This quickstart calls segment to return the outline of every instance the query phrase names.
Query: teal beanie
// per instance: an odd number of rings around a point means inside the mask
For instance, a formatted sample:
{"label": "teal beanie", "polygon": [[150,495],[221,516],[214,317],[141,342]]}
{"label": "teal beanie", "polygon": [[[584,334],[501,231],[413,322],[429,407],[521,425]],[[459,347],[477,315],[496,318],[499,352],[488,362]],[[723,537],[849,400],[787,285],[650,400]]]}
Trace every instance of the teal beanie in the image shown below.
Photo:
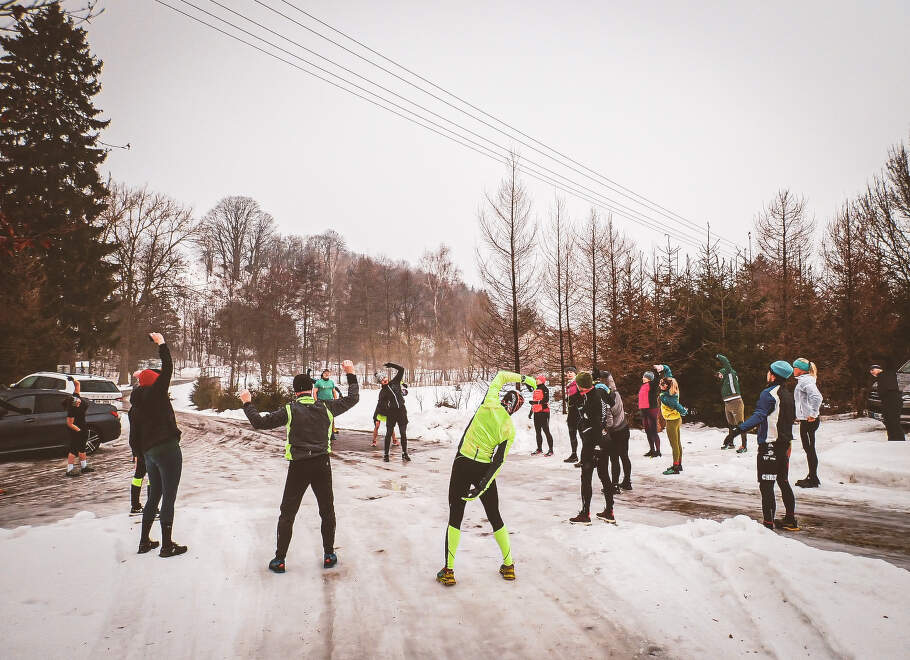
{"label": "teal beanie", "polygon": [[788,379],[794,374],[793,368],[790,364],[782,360],[778,360],[770,365],[770,371],[779,377],[784,379]]}

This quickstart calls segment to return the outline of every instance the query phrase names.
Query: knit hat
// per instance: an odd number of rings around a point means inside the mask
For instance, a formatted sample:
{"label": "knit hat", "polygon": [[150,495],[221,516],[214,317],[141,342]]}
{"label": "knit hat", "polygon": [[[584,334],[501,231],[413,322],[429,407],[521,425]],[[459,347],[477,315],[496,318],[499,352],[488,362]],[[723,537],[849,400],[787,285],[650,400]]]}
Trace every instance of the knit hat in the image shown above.
{"label": "knit hat", "polygon": [[309,369],[306,374],[298,374],[294,376],[292,387],[295,393],[300,392],[304,392],[312,390],[314,386],[314,382]]}
{"label": "knit hat", "polygon": [[779,360],[772,363],[769,368],[772,373],[781,378],[788,379],[793,375],[793,367],[787,361]]}
{"label": "knit hat", "polygon": [[151,385],[155,383],[159,375],[157,371],[150,369],[144,369],[138,374],[138,379],[140,386],[147,386]]}
{"label": "knit hat", "polygon": [[593,387],[593,378],[590,372],[581,372],[576,376],[575,381],[579,388],[583,390],[589,389]]}
{"label": "knit hat", "polygon": [[643,378],[648,379],[646,380],[653,381],[655,377],[655,376],[654,372],[650,371],[645,371],[643,374]]}
{"label": "knit hat", "polygon": [[810,363],[808,359],[802,358],[798,358],[792,363],[793,369],[799,369],[806,372],[810,371]]}
{"label": "knit hat", "polygon": [[578,372],[577,368],[573,365],[569,365],[565,367],[565,372],[572,372],[577,374]]}
{"label": "knit hat", "polygon": [[869,368],[870,371],[874,369],[884,370],[883,369],[883,367],[881,365],[877,364],[872,364]]}
{"label": "knit hat", "polygon": [[547,379],[546,375],[544,374],[538,374],[536,377],[536,381],[538,385],[541,385],[546,383]]}
{"label": "knit hat", "polygon": [[382,383],[382,381],[387,379],[388,378],[388,374],[386,372],[382,371],[378,371],[374,373],[374,377],[378,383]]}

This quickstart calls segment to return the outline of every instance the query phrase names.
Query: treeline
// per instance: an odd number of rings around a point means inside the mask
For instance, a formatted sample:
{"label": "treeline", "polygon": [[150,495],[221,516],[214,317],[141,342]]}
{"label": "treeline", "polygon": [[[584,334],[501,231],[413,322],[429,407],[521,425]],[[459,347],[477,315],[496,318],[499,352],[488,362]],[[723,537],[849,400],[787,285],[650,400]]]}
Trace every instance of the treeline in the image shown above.
{"label": "treeline", "polygon": [[757,215],[747,248],[723,257],[718,242],[707,234],[701,247],[689,257],[671,242],[647,255],[596,208],[576,222],[567,216],[564,202],[558,197],[549,210],[549,221],[542,226],[533,221],[531,201],[519,177],[517,156],[495,196],[488,196],[479,218],[483,243],[480,266],[485,285],[484,303],[474,316],[471,351],[476,360],[526,371],[543,369],[558,375],[568,363],[588,370],[594,365],[613,372],[632,409],[642,373],[656,363],[670,364],[681,383],[683,403],[691,408],[693,418],[715,423],[723,421],[714,355],[726,354],[740,374],[748,405],[762,387],[769,363],[775,360],[805,357],[819,364],[819,385],[833,409],[863,410],[870,361],[884,361],[898,366],[910,357],[910,168],[905,144],[891,148],[883,171],[820,229],[806,210],[805,200],[785,188]]}

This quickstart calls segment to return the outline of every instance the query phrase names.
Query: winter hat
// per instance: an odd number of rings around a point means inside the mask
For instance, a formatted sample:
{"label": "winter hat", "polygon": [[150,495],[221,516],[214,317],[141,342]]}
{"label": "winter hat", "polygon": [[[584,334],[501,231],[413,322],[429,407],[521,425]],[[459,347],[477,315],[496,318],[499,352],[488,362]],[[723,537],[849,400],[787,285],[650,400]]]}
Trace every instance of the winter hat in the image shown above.
{"label": "winter hat", "polygon": [[155,383],[159,375],[159,373],[154,370],[150,369],[145,369],[138,373],[138,379],[140,386],[147,386],[151,385]]}
{"label": "winter hat", "polygon": [[382,371],[378,371],[374,373],[374,378],[375,378],[377,382],[381,384],[384,379],[385,381],[388,377],[388,374],[386,372]]}
{"label": "winter hat", "polygon": [[546,375],[544,374],[538,374],[536,377],[536,381],[538,385],[541,385],[546,383],[547,379]]}
{"label": "winter hat", "polygon": [[655,376],[654,372],[650,371],[645,371],[643,374],[643,378],[648,379],[646,380],[653,381],[655,377]]}
{"label": "winter hat", "polygon": [[883,368],[881,365],[877,364],[872,364],[869,368],[870,371],[876,369],[883,370]]}
{"label": "winter hat", "polygon": [[593,378],[590,372],[581,372],[576,376],[575,381],[579,388],[583,390],[591,389],[593,386]]}
{"label": "winter hat", "polygon": [[300,392],[304,392],[312,390],[314,386],[314,382],[308,369],[306,374],[298,374],[294,377],[292,386],[295,393]]}
{"label": "winter hat", "polygon": [[772,363],[769,368],[772,373],[781,378],[788,379],[793,375],[793,367],[787,361],[779,360]]}
{"label": "winter hat", "polygon": [[802,358],[797,358],[792,364],[794,369],[798,368],[799,369],[806,372],[810,371],[811,364],[808,359]]}
{"label": "winter hat", "polygon": [[565,373],[572,372],[577,374],[578,372],[577,368],[573,365],[570,365],[565,367]]}

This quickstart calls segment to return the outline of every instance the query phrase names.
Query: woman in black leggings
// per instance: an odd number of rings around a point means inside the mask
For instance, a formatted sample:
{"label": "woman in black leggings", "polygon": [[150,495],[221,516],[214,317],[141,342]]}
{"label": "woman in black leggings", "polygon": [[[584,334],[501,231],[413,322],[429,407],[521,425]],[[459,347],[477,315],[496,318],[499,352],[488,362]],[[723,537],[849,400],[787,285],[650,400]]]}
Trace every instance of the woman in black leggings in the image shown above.
{"label": "woman in black leggings", "polygon": [[531,410],[529,417],[533,417],[537,445],[537,449],[531,454],[536,455],[542,454],[542,433],[546,435],[548,446],[548,452],[544,455],[548,457],[553,455],[553,439],[549,427],[550,414],[549,401],[549,390],[546,385],[546,376],[541,374],[536,377],[537,387],[533,394]]}

